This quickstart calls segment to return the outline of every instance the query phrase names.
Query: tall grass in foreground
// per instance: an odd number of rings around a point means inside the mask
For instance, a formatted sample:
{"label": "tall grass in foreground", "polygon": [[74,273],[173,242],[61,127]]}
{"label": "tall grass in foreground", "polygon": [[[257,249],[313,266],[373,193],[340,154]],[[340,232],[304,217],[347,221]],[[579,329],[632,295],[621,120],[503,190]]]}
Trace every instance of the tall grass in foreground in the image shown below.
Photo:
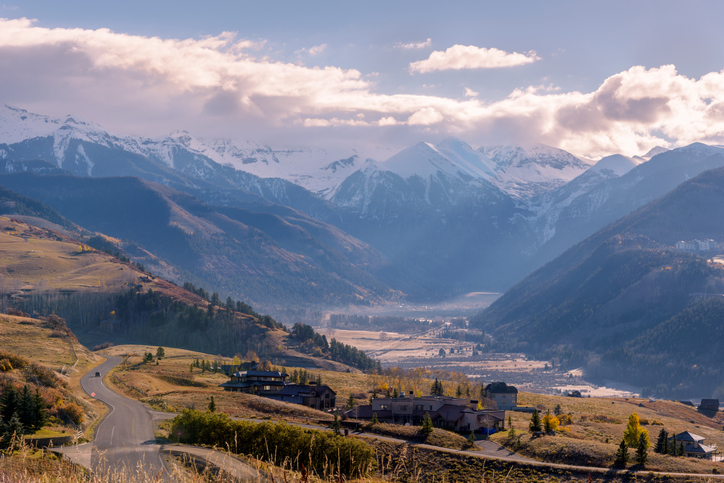
{"label": "tall grass in foreground", "polygon": [[245,457],[243,462],[228,453],[211,464],[207,464],[204,460],[184,455],[166,458],[166,470],[160,473],[148,470],[144,466],[109,469],[91,475],[86,469],[72,464],[53,453],[35,449],[25,445],[16,445],[13,452],[0,453],[0,483],[151,483],[166,482],[189,483],[230,483],[239,481],[265,483],[307,483],[340,482],[374,483],[381,480],[365,477],[353,479],[347,478],[330,466],[320,475],[310,474],[302,464],[302,471],[294,471],[289,460],[283,466],[274,466],[257,458]]}
{"label": "tall grass in foreground", "polygon": [[368,444],[356,438],[339,436],[326,432],[301,428],[283,423],[234,421],[227,414],[185,410],[172,421],[171,436],[175,439],[180,433],[180,442],[188,444],[214,446],[238,454],[248,455],[281,467],[288,467],[298,471],[308,471],[323,478],[337,474],[343,475],[347,478],[368,476],[373,470],[375,465],[375,453]]}

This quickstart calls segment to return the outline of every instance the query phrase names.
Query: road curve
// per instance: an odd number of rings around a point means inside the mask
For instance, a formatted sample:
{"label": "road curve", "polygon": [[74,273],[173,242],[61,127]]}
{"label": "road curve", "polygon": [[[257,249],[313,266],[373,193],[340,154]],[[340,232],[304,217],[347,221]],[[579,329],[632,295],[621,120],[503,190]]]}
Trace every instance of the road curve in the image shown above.
{"label": "road curve", "polygon": [[[103,379],[110,370],[122,362],[122,357],[107,356],[108,360],[81,378],[81,386],[85,392],[109,406],[109,413],[96,428],[91,457],[91,471],[100,475],[110,472],[124,472],[130,476],[142,472],[147,475],[155,475],[159,477],[168,473],[159,452],[160,447],[155,440],[152,417],[148,410],[141,404],[116,393],[105,386]],[[101,377],[96,376],[97,371]]]}

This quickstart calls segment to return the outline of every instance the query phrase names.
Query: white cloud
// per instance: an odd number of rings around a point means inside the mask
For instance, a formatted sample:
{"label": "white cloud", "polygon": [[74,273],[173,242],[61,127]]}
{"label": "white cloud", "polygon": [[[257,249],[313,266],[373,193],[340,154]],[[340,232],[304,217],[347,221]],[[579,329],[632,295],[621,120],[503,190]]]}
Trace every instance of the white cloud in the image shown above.
{"label": "white cloud", "polygon": [[410,63],[411,72],[425,73],[442,70],[480,69],[485,68],[499,68],[517,66],[532,63],[540,59],[534,51],[523,53],[510,53],[494,48],[484,48],[473,46],[454,45],[445,51],[433,51],[427,59]]}
{"label": "white cloud", "polygon": [[423,42],[419,42],[403,43],[398,42],[395,46],[397,48],[409,50],[414,49],[421,49],[429,47],[432,45],[431,38],[427,38],[427,40]]}
{"label": "white cloud", "polygon": [[308,49],[306,48],[298,49],[300,50],[295,51],[295,53],[299,54],[307,52],[310,56],[315,56],[321,53],[327,48],[327,44],[326,43],[324,44],[316,45]]}
{"label": "white cloud", "polygon": [[620,152],[641,152],[657,145],[672,146],[695,142],[724,143],[724,72],[713,72],[696,79],[680,75],[672,65],[648,69],[638,65],[609,77],[594,92],[562,92],[551,85],[517,89],[501,100],[487,103],[467,93],[465,100],[432,95],[388,94],[377,92],[375,83],[355,69],[307,67],[253,56],[249,51],[260,46],[226,32],[214,37],[180,40],[134,36],[106,30],[36,28],[29,19],[0,20],[0,79],[2,102],[49,115],[75,114],[94,120],[119,133],[158,135],[180,127],[202,135],[276,139],[293,135],[305,143],[339,142],[342,133],[355,142],[373,137],[417,140],[426,132],[460,136],[475,144],[495,142],[542,142],[590,157]]}
{"label": "white cloud", "polygon": [[480,94],[479,93],[467,87],[465,87],[465,90],[464,95],[467,97],[476,97]]}

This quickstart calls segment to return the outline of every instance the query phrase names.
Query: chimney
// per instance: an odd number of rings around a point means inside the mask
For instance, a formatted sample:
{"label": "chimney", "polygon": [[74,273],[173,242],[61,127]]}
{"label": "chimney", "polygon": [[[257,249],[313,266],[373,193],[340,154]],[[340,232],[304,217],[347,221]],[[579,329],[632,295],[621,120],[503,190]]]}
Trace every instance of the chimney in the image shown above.
{"label": "chimney", "polygon": [[472,409],[474,407],[477,408],[478,402],[477,400],[470,400],[470,405]]}
{"label": "chimney", "polygon": [[409,391],[409,395],[411,398],[414,397],[414,393],[413,391]]}
{"label": "chimney", "polygon": [[309,381],[308,384],[310,386],[316,386],[316,381]]}

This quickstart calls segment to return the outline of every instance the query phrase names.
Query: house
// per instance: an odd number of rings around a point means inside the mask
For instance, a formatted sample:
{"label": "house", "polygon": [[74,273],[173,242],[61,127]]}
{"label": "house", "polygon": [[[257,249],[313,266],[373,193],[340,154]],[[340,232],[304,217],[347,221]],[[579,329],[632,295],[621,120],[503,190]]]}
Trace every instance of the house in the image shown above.
{"label": "house", "polygon": [[698,408],[699,411],[708,411],[717,412],[719,411],[720,401],[717,399],[702,399],[702,400]]}
{"label": "house", "polygon": [[358,406],[345,412],[346,416],[353,419],[371,420],[376,414],[378,421],[393,424],[421,425],[426,413],[430,415],[434,426],[455,431],[464,432],[485,430],[487,431],[504,429],[505,411],[495,410],[478,410],[477,401],[443,396],[431,396],[415,397],[411,394],[395,398],[376,398],[371,400],[372,404]]}
{"label": "house", "polygon": [[225,373],[226,375],[231,377],[232,374],[239,371],[244,371],[253,370],[257,369],[260,363],[252,361],[247,362],[241,362],[241,364],[237,365],[224,364],[219,366],[221,371]]}
{"label": "house", "polygon": [[485,386],[485,396],[497,404],[497,408],[501,410],[511,410],[517,406],[517,397],[518,391],[516,387],[507,384],[503,382],[494,382]]}
{"label": "house", "polygon": [[233,373],[229,381],[220,385],[225,391],[242,392],[264,396],[276,393],[286,386],[286,380],[288,374],[277,371],[264,371],[248,370]]}
{"label": "house", "polygon": [[686,431],[669,438],[669,442],[673,444],[675,438],[677,446],[678,445],[683,442],[684,444],[684,453],[686,457],[690,457],[715,461],[722,461],[722,453],[717,451],[716,445],[704,445],[705,438],[701,436]]}
{"label": "house", "polygon": [[336,394],[332,389],[325,385],[318,385],[313,382],[307,385],[295,384],[288,384],[276,393],[266,396],[272,399],[301,405],[319,410],[324,410],[333,409],[336,404]]}

